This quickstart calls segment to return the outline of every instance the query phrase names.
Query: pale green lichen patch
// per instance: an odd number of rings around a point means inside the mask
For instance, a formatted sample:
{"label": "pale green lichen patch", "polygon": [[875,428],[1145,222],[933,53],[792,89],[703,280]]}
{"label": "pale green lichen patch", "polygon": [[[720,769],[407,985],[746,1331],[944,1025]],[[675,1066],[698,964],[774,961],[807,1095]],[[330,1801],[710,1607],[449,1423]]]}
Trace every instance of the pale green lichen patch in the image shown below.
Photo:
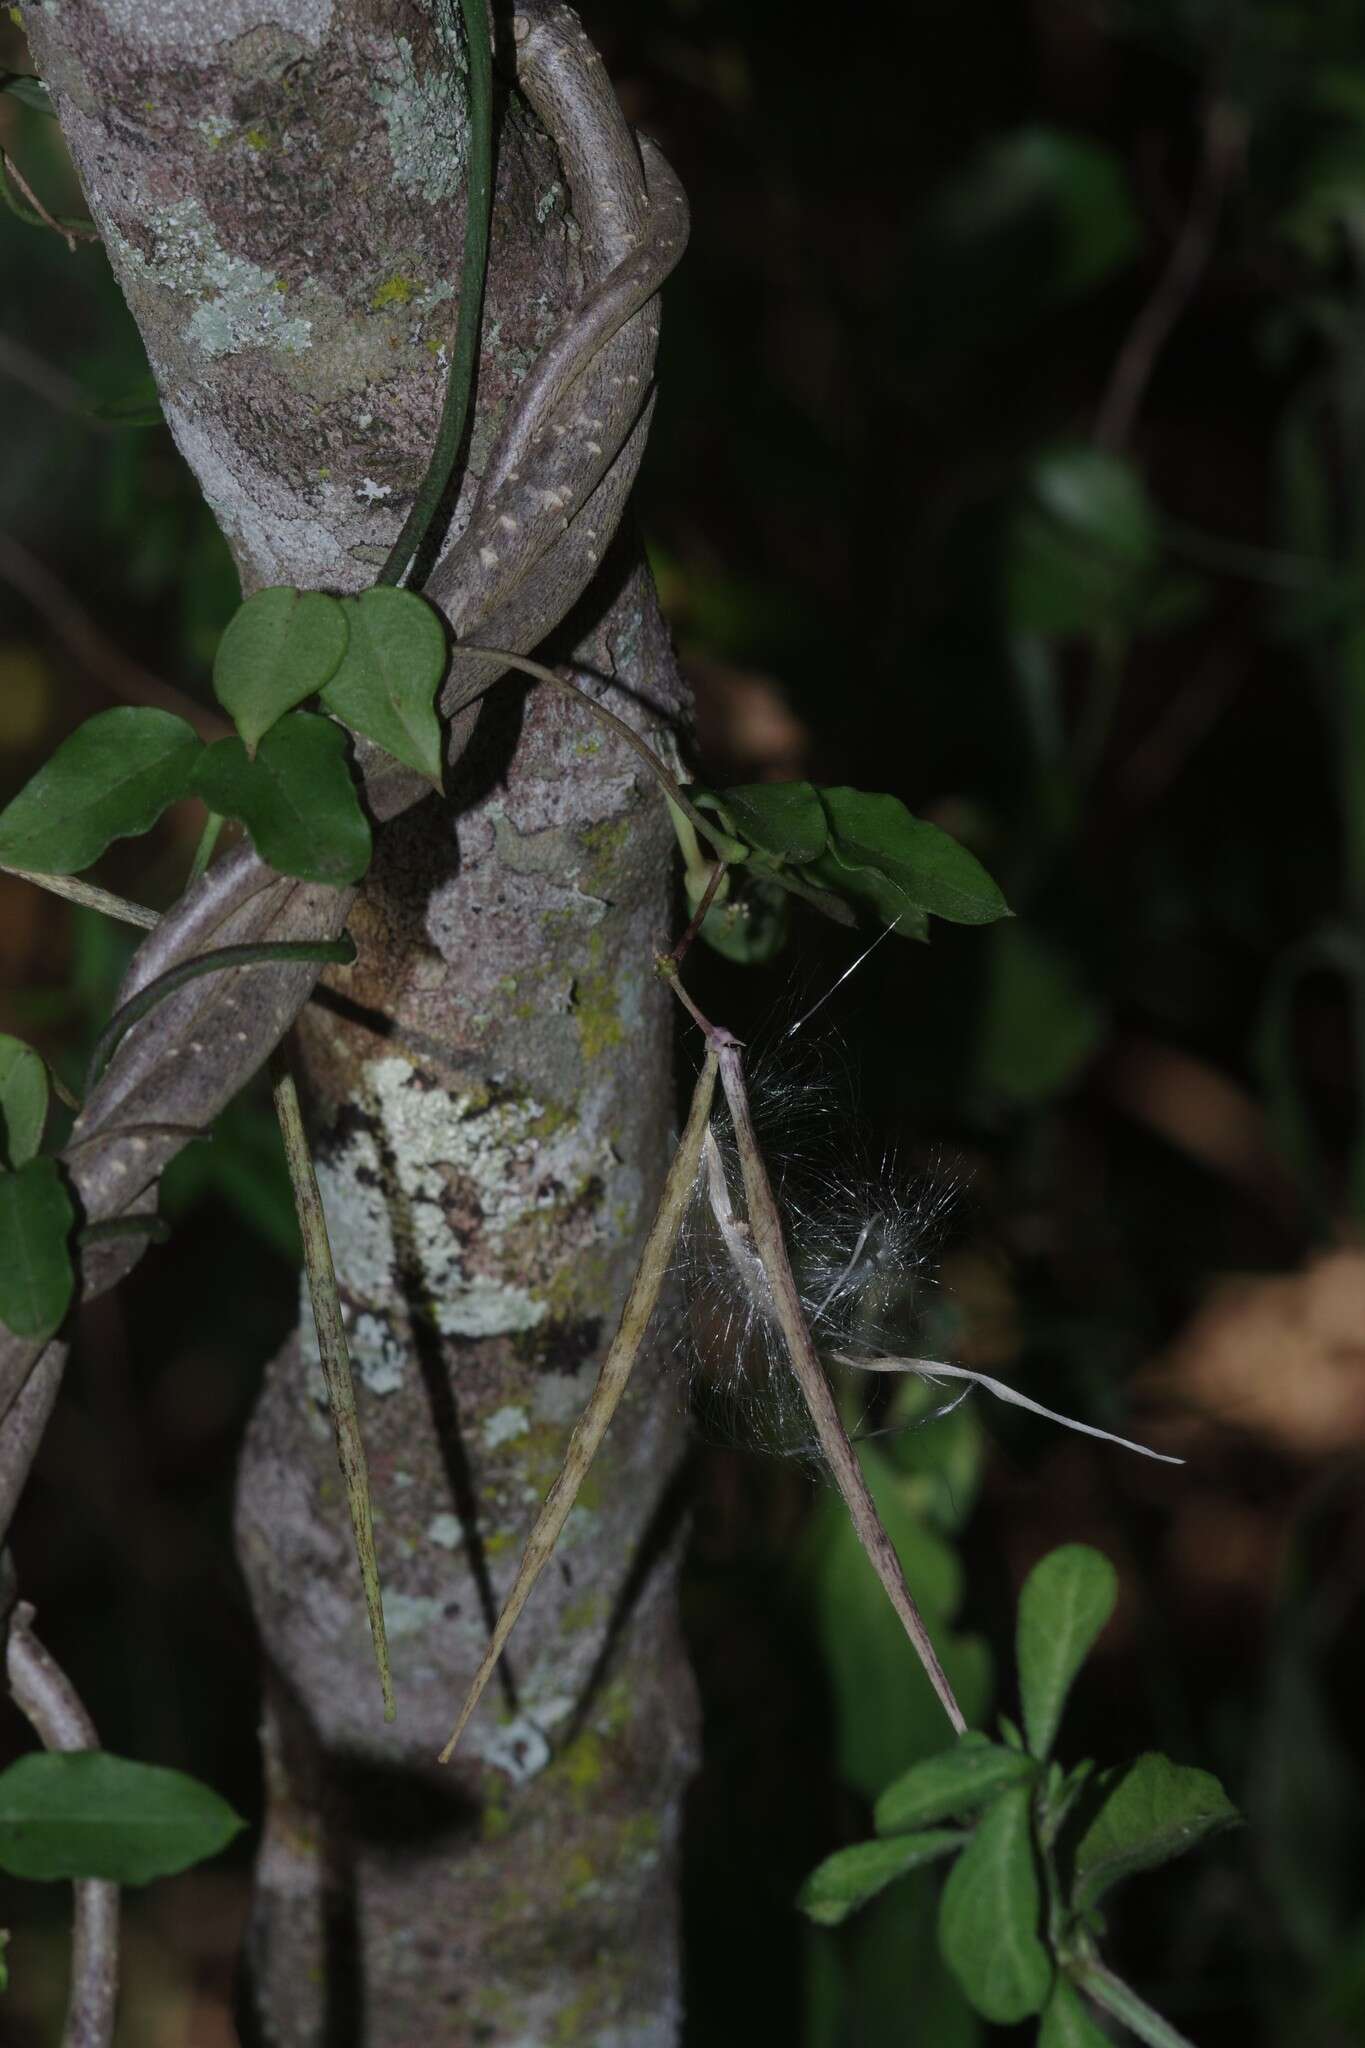
{"label": "pale green lichen patch", "polygon": [[225,250],[199,201],[188,198],[150,215],[151,256],[114,230],[109,234],[119,259],[135,281],[194,300],[186,337],[209,357],[220,357],[251,348],[266,348],[293,355],[311,347],[312,321],[286,311],[275,275],[250,260]]}
{"label": "pale green lichen patch", "polygon": [[427,1525],[426,1534],[429,1541],[446,1550],[453,1551],[463,1543],[464,1533],[458,1517],[447,1511],[433,1516]]}
{"label": "pale green lichen patch", "polygon": [[441,1621],[445,1603],[437,1597],[412,1595],[385,1590],[383,1596],[383,1606],[387,1633],[392,1640],[422,1635]]}
{"label": "pale green lichen patch", "polygon": [[485,1447],[492,1450],[529,1433],[530,1423],[524,1409],[515,1405],[507,1405],[494,1412],[485,1422],[482,1433]]}
{"label": "pale green lichen patch", "polygon": [[[467,149],[468,117],[464,82],[449,72],[420,75],[410,41],[399,36],[394,53],[382,61],[371,91],[385,119],[397,183],[408,190],[416,190],[430,203],[454,197],[462,189]],[[456,61],[463,65],[463,51],[455,51]]]}

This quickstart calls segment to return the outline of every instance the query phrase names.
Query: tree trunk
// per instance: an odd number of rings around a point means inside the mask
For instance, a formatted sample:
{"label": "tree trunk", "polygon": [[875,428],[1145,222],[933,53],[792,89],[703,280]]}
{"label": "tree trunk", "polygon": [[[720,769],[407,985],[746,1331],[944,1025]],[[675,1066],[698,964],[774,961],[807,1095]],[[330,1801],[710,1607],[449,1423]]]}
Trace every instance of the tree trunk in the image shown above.
{"label": "tree trunk", "polygon": [[[613,1327],[661,1172],[671,1118],[669,1021],[651,961],[670,909],[669,829],[633,755],[564,702],[502,684],[458,760],[449,791],[387,824],[349,924],[360,952],[307,1013],[300,1032],[323,1188],[358,1376],[399,1705],[396,1728],[383,1723],[309,1319],[270,1374],[242,1465],[238,1530],[269,1661],[265,1749],[268,1813],[251,1940],[252,2009],[261,2039],[278,2044],[672,2043],[678,2029],[672,1859],[693,1707],[673,1609],[667,1496],[680,1410],[666,1376],[642,1372],[513,1647],[514,1690],[492,1688],[452,1768],[433,1762]],[[244,581],[355,590],[368,582],[424,469],[456,316],[466,126],[460,37],[410,2],[187,1],[173,10],[65,1],[28,19],[92,208],[147,344],[172,429],[232,544]],[[452,534],[464,527],[503,415],[561,316],[631,245],[612,203],[583,219],[593,133],[575,163],[513,94],[500,111],[495,221],[475,424]],[[681,694],[651,585],[632,548],[618,542],[557,638],[581,681],[660,742]],[[600,524],[560,522],[582,566],[605,554],[639,424],[587,476]],[[485,607],[522,646],[560,618],[583,582],[563,573],[541,607]],[[547,26],[567,50],[579,32],[566,8],[529,6],[500,40]],[[447,586],[442,598],[459,626],[473,607]]]}

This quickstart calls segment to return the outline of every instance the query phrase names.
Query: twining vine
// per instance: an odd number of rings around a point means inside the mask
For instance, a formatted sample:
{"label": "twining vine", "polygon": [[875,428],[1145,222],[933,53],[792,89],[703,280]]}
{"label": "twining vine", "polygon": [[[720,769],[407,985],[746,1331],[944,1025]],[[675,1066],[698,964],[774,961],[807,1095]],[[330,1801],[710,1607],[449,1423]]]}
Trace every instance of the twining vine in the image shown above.
{"label": "twining vine", "polygon": [[[1056,2043],[1085,2040],[1054,1982],[1054,1966],[1149,2042],[1177,2040],[1097,1959],[1094,1879],[1065,1897],[1049,1850],[1085,1779],[1042,1771],[1074,1665],[1025,1693],[1027,1738],[970,1735],[840,1417],[749,1107],[741,1046],[695,1007],[680,974],[694,936],[736,951],[750,910],[790,894],[848,925],[866,919],[909,940],[927,937],[930,917],[981,925],[1010,914],[999,889],[968,850],[889,795],[803,782],[716,790],[684,783],[639,733],[574,680],[528,657],[588,584],[617,524],[649,426],[658,292],[686,242],[686,202],[659,151],[632,139],[576,18],[556,4],[518,14],[513,28],[516,81],[558,143],[597,269],[517,391],[454,545],[428,565],[466,435],[477,365],[492,194],[492,56],[484,0],[460,0],[467,64],[470,147],[458,322],[436,443],[410,512],[373,586],[355,595],[274,586],[248,595],[222,634],[213,685],[236,735],[206,745],[185,721],[162,709],[122,708],[98,714],[73,733],[0,815],[0,866],[153,929],[92,1060],[87,1097],[61,1150],[44,1150],[51,1079],[31,1048],[1,1039],[0,1321],[0,1530],[5,1526],[55,1396],[73,1298],[115,1283],[157,1229],[156,1183],[170,1156],[197,1136],[266,1057],[301,1224],[310,1291],[387,1717],[394,1715],[368,1485],[331,1248],[282,1038],[323,964],[354,958],[344,919],[372,860],[373,829],[437,789],[467,740],[472,706],[509,673],[562,693],[636,750],[662,791],[684,858],[692,921],[676,947],[653,963],[703,1032],[701,1075],[616,1334],[446,1747],[449,1758],[548,1559],[625,1386],[656,1308],[686,1211],[703,1186],[737,1273],[779,1340],[855,1529],[960,1741],[927,1789],[891,1788],[884,1842],[816,1874],[804,1902],[816,1918],[835,1919],[916,1861],[962,1852],[944,1899],[943,1948],[983,2013],[1006,2020],[1044,2011]],[[199,797],[209,816],[181,901],[161,919],[78,880],[114,840],[140,834],[185,796]],[[70,1822],[102,1771],[134,1771],[96,1752],[35,1760],[58,1840],[20,1874],[132,1881],[152,1870],[136,1826],[96,1872],[69,1845]],[[186,1791],[134,1777],[100,1793],[128,1810],[169,1798],[195,1856],[237,1823]],[[1023,1929],[1011,1983],[975,1983],[976,1954],[996,1933],[976,1924],[981,1883],[999,1890]],[[856,1368],[972,1381],[1038,1409],[1002,1383],[934,1359],[841,1355]],[[0,1838],[32,1821],[32,1770],[0,1778]],[[741,1185],[731,1189],[712,1134],[717,1092],[727,1105]],[[1026,1875],[1034,1827],[1050,1878],[1046,1941]],[[223,819],[240,823],[250,843],[213,860]],[[10,1662],[31,1652],[23,1608],[10,1628]],[[923,1833],[924,1824],[975,1812],[977,1827]],[[1104,1606],[1083,1566],[1080,1608]],[[53,1749],[92,1750],[87,1727]],[[1071,1585],[1041,1604],[1075,1609]],[[1227,1817],[1200,1787],[1213,1825]]]}

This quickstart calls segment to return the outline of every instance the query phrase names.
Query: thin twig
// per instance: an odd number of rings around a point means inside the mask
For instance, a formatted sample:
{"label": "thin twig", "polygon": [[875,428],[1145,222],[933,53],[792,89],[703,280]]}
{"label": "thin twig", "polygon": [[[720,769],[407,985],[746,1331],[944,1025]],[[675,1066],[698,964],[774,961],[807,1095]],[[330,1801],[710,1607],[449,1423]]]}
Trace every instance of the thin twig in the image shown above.
{"label": "thin twig", "polygon": [[1116,453],[1126,445],[1162,350],[1197,290],[1210,260],[1226,191],[1243,153],[1246,133],[1245,116],[1225,100],[1213,98],[1204,119],[1202,159],[1187,212],[1168,262],[1155,288],[1139,312],[1118,355],[1096,419],[1094,437],[1098,446]]}
{"label": "thin twig", "polygon": [[128,924],[150,931],[160,922],[160,913],[71,876],[41,873],[0,863],[0,871],[29,882],[54,894]]}
{"label": "thin twig", "polygon": [[[28,225],[43,227],[55,232],[66,242],[70,253],[76,254],[77,239],[93,242],[100,241],[99,232],[91,221],[80,217],[52,215],[26,180],[12,156],[0,148],[0,195],[13,213]],[[10,189],[11,183],[18,188],[21,199],[17,199]]]}
{"label": "thin twig", "polygon": [[966,1722],[877,1510],[860,1463],[847,1434],[812,1339],[789,1258],[780,1217],[752,1121],[739,1046],[725,1033],[712,1037],[737,1144],[754,1249],[763,1266],[790,1361],[824,1456],[850,1515],[859,1540],[896,1611],[955,1732],[965,1733]]}
{"label": "thin twig", "polygon": [[726,872],[724,864],[718,862],[713,865],[710,876],[692,918],[669,956],[676,965],[680,965],[697,936],[700,932]]}
{"label": "thin twig", "polygon": [[960,1366],[931,1360],[879,1356],[871,1358],[835,1353],[835,1363],[860,1371],[914,1375],[932,1383],[947,1378],[982,1386],[1001,1400],[1073,1430],[1116,1445],[1157,1461],[1182,1466],[1186,1460],[1173,1455],[1160,1453],[1134,1441],[1047,1408],[1008,1384],[983,1373]]}
{"label": "thin twig", "polygon": [[575,1500],[626,1387],[669,1270],[673,1249],[695,1186],[709,1121],[718,1069],[715,1055],[709,1048],[692,1097],[687,1123],[671,1164],[615,1336],[589,1400],[572,1433],[560,1473],[551,1486],[527,1542],[513,1584],[440,1761],[448,1762],[487,1684],[536,1581],[551,1556]]}
{"label": "thin twig", "polygon": [[[114,1883],[84,1878],[73,1883],[74,1915],[70,1985],[62,2048],[111,2048],[117,2003],[119,1952],[119,1889]],[[33,1607],[21,1601],[10,1619],[6,1652],[6,1669],[11,1695],[49,1751],[76,1752],[99,1748],[97,1732],[72,1684],[32,1632]]]}
{"label": "thin twig", "polygon": [[75,659],[108,694],[123,703],[163,709],[183,718],[206,743],[231,735],[235,728],[217,712],[202,706],[122,652],[100,630],[58,576],[11,535],[0,533],[0,577],[26,599]]}
{"label": "thin twig", "polygon": [[297,1088],[285,1054],[277,1049],[271,1060],[273,1094],[299,1222],[320,1354],[341,1471],[346,1494],[387,1721],[393,1721],[396,1713],[375,1544],[367,1461],[358,1421],[354,1384],[323,1204],[302,1118]]}

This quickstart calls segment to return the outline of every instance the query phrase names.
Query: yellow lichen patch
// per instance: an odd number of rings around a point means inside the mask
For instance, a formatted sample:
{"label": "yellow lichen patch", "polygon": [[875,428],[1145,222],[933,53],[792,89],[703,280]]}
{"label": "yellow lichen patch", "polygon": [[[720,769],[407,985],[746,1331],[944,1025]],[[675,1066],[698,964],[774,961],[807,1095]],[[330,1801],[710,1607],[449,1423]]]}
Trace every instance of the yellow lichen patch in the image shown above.
{"label": "yellow lichen patch", "polygon": [[593,1730],[583,1731],[563,1754],[556,1767],[556,1775],[570,1790],[575,1804],[582,1810],[588,1806],[593,1792],[602,1778],[606,1765],[603,1741]]}
{"label": "yellow lichen patch", "polygon": [[243,139],[252,150],[259,152],[266,151],[272,146],[269,134],[264,130],[258,127],[252,127],[245,130]]}
{"label": "yellow lichen patch", "polygon": [[588,965],[574,982],[573,1011],[584,1059],[590,1063],[624,1040],[624,1031],[618,1008],[615,977],[603,964],[604,945],[601,932],[593,932],[588,943]]}
{"label": "yellow lichen patch", "polygon": [[390,305],[404,306],[410,302],[416,289],[414,281],[401,273],[390,277],[377,289],[370,302],[371,310],[379,311]]}

